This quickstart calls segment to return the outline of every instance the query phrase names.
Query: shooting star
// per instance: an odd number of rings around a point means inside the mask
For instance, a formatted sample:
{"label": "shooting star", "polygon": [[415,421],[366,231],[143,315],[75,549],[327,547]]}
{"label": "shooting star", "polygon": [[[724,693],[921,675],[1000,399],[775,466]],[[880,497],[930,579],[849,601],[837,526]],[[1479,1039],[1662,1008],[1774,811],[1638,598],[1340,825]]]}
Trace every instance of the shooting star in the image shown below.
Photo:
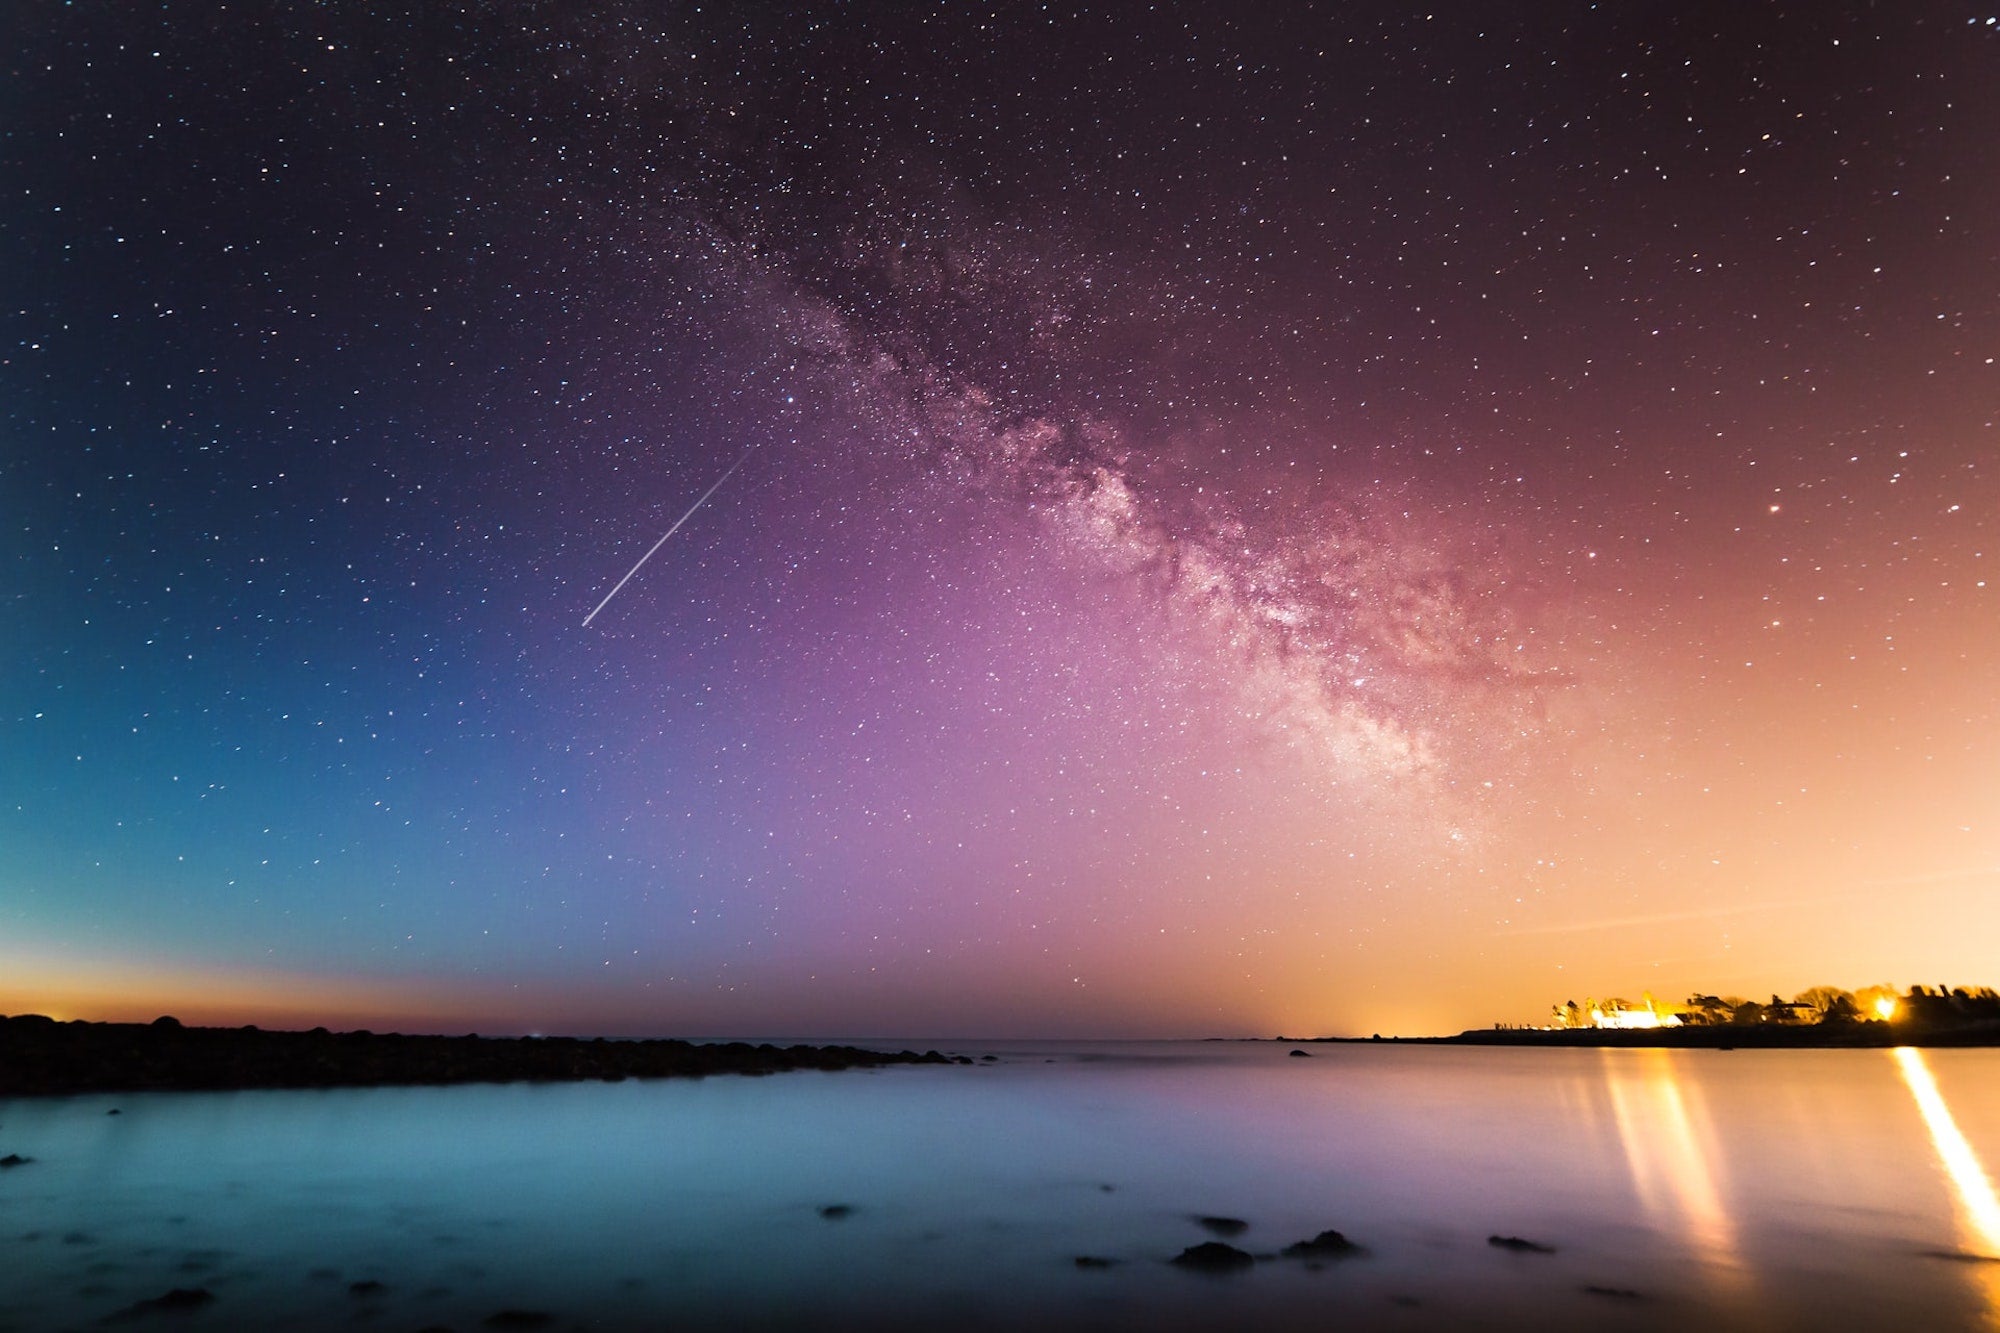
{"label": "shooting star", "polygon": [[582,626],[587,628],[593,620],[665,542],[689,520],[699,508],[711,498],[750,455],[751,449],[747,450],[725,471],[653,545],[635,564],[583,621]]}

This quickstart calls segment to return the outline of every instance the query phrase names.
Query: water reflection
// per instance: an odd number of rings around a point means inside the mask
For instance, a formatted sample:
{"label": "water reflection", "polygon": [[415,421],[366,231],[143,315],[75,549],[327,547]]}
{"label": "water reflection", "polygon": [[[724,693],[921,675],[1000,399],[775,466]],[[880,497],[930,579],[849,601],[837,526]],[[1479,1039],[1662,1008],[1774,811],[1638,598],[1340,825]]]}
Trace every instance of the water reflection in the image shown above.
{"label": "water reflection", "polygon": [[1747,1295],[1748,1276],[1741,1263],[1738,1231],[1717,1185],[1717,1155],[1705,1116],[1691,1110],[1678,1070],[1679,1052],[1656,1049],[1601,1052],[1614,1116],[1635,1190],[1658,1231],[1688,1236],[1723,1294],[1739,1302]]}
{"label": "water reflection", "polygon": [[[1900,1046],[1891,1053],[1919,1109],[1941,1166],[1951,1186],[1965,1239],[1964,1248],[1986,1259],[2000,1259],[2000,1200],[1976,1152],[1959,1128],[1920,1049]],[[2000,1269],[1990,1264],[1979,1264],[1978,1284],[1988,1307],[1988,1327],[2000,1328]]]}
{"label": "water reflection", "polygon": [[[1535,1327],[1552,1333],[1991,1328],[2000,1333],[2000,1263],[1944,1263],[1925,1250],[2000,1254],[2000,1205],[1975,1153],[2000,1149],[2000,1053],[1517,1051],[1389,1045],[1311,1047],[1303,1060],[1270,1043],[1004,1048],[993,1065],[736,1080],[123,1096],[99,1098],[0,1100],[0,1148],[35,1160],[0,1181],[0,1329],[88,1328],[174,1288],[209,1287],[219,1304],[189,1326],[339,1330],[481,1325],[501,1309],[547,1310],[561,1327],[828,1330],[1035,1328],[1041,1333],[1160,1333],[1177,1328],[1379,1328],[1415,1333]],[[1191,1280],[1166,1261],[1208,1235],[1193,1219],[1213,1213],[1246,1218],[1256,1253],[1339,1226],[1368,1246],[1367,1258],[1319,1269],[1277,1260],[1222,1282]],[[1555,1256],[1505,1255],[1486,1240],[1506,1231],[1555,1244]],[[1110,1268],[1077,1268],[1080,1254],[1117,1259]]]}

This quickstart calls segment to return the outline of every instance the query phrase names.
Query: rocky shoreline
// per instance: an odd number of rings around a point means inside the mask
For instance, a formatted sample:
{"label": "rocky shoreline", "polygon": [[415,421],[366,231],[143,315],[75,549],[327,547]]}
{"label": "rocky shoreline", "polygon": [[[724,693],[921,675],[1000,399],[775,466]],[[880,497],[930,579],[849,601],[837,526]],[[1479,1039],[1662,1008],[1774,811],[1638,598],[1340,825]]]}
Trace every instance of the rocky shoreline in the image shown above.
{"label": "rocky shoreline", "polygon": [[1274,1037],[1271,1042],[1290,1045],[1339,1044],[1516,1046],[1550,1048],[1665,1048],[1688,1049],[1882,1049],[1903,1046],[1928,1047],[2000,1047],[2000,1025],[1983,1024],[1933,1029],[1882,1021],[1833,1024],[1746,1026],[1723,1025],[1632,1029],[1556,1029],[1510,1028],[1475,1029],[1448,1036],[1398,1037]]}
{"label": "rocky shoreline", "polygon": [[881,1052],[845,1045],[814,1046],[663,1040],[456,1037],[327,1031],[268,1031],[257,1028],[196,1028],[165,1017],[148,1024],[61,1022],[39,1015],[0,1016],[0,1096],[61,1095],[92,1092],[225,1090],[540,1081],[620,1081],[630,1078],[695,1078],[720,1074],[761,1075],[806,1070],[839,1070],[915,1064],[972,1064],[968,1057],[911,1051]]}

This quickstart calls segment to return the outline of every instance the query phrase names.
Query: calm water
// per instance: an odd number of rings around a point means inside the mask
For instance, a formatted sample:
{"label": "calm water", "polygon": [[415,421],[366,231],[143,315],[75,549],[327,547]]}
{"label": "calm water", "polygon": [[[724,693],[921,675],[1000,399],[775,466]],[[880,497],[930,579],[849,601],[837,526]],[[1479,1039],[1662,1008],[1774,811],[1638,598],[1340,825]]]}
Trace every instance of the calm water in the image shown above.
{"label": "calm water", "polygon": [[[550,1311],[550,1328],[813,1328],[2000,1329],[2000,1244],[2000,1212],[1987,1171],[2000,1164],[2000,1051],[1802,1052],[1541,1051],[1324,1045],[1298,1060],[1281,1045],[965,1046],[1002,1055],[1000,1065],[642,1083],[160,1095],[0,1101],[0,1149],[37,1159],[0,1175],[0,1329],[85,1328],[172,1287],[207,1287],[217,1300],[191,1315],[137,1315],[138,1326],[476,1328],[502,1309]],[[1163,1261],[1207,1237],[1193,1217],[1226,1214],[1251,1223],[1234,1244],[1265,1254],[1331,1226],[1368,1250],[1317,1270],[1279,1259],[1222,1277],[1187,1273]],[[1555,1254],[1509,1253],[1486,1244],[1495,1231],[1555,1245]],[[1120,1261],[1104,1271],[1075,1267],[1086,1253]]]}

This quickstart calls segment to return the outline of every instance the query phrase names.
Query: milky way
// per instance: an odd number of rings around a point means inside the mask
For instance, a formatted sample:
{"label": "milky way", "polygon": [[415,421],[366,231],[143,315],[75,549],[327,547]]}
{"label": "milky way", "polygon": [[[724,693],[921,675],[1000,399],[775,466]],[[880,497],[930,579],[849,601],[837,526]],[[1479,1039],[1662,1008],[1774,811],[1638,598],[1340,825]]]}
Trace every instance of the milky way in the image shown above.
{"label": "milky way", "polygon": [[1582,995],[1979,980],[2000,865],[1992,555],[2000,336],[2000,24],[1975,5],[1799,6],[1075,10],[511,5],[12,14],[0,234],[9,568],[0,669],[0,1011],[646,1033],[1410,1031],[1525,1018]]}

